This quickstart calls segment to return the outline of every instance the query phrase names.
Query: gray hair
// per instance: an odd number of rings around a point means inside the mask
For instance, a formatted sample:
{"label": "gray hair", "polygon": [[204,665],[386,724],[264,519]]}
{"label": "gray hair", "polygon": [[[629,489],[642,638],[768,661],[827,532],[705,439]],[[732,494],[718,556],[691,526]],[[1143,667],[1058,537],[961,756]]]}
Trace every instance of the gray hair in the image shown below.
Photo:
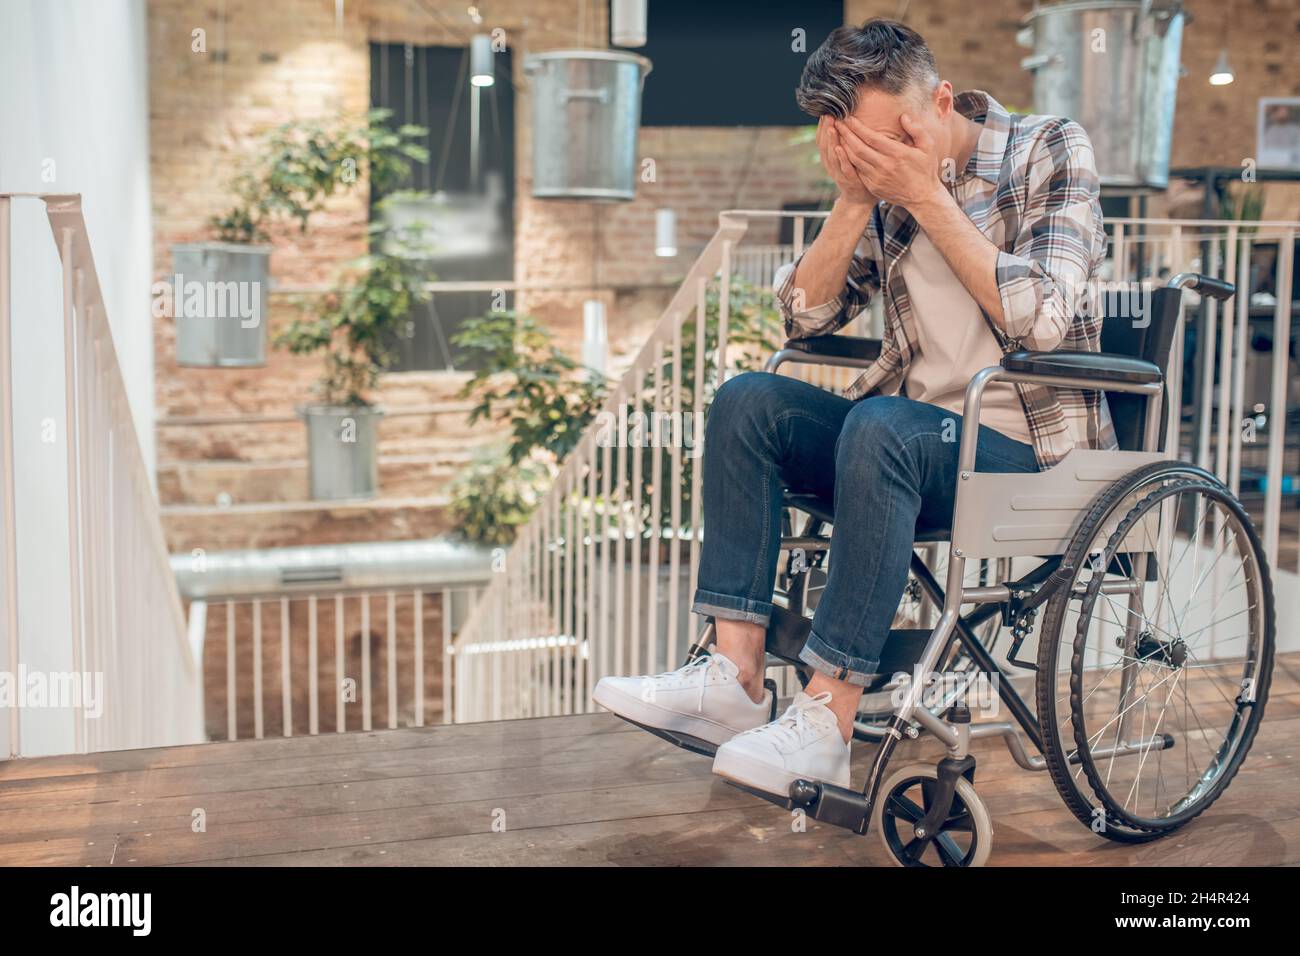
{"label": "gray hair", "polygon": [[901,23],[883,18],[871,18],[859,27],[850,25],[836,28],[807,60],[796,95],[798,106],[812,116],[830,115],[841,119],[853,112],[861,89],[879,90],[892,95],[932,90],[938,81],[937,67],[932,53],[920,34]]}

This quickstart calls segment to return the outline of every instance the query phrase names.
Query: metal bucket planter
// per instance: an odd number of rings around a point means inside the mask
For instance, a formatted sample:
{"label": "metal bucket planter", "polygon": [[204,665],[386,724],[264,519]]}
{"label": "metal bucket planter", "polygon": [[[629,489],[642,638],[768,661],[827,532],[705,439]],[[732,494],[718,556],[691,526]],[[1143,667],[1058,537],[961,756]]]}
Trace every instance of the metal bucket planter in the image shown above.
{"label": "metal bucket planter", "polygon": [[1102,184],[1112,186],[1166,188],[1167,182],[1185,13],[1181,0],[1079,0],[1036,7],[1027,17],[1019,38],[1022,45],[1032,47],[1034,54],[1021,61],[1023,67],[1034,72],[1034,111],[1069,118],[1081,124],[1090,135]]}
{"label": "metal bucket planter", "polygon": [[601,50],[562,50],[528,56],[523,70],[532,80],[533,197],[599,200],[633,200],[638,166],[636,153],[643,82],[652,67],[648,59],[631,53]]}
{"label": "metal bucket planter", "polygon": [[306,425],[308,438],[310,495],[313,500],[335,500],[374,497],[378,490],[377,454],[379,421],[384,411],[376,406],[354,405],[311,405],[298,409]]}
{"label": "metal bucket planter", "polygon": [[173,246],[172,306],[176,324],[176,360],[179,365],[203,367],[241,367],[260,366],[266,363],[270,246],[209,242]]}

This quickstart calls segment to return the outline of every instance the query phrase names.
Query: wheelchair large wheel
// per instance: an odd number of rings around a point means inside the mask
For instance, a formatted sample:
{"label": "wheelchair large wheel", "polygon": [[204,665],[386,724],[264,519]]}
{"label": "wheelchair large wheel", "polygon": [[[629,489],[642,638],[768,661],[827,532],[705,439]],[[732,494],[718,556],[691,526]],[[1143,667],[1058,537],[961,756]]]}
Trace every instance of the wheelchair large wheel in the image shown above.
{"label": "wheelchair large wheel", "polygon": [[1223,793],[1247,755],[1262,717],[1272,669],[1275,621],[1272,588],[1260,539],[1242,505],[1213,475],[1189,464],[1159,461],[1120,479],[1098,498],[1077,529],[1061,566],[1070,578],[1048,598],[1038,650],[1037,712],[1051,778],[1073,813],[1096,832],[1119,842],[1139,842],[1167,834],[1204,812]]}
{"label": "wheelchair large wheel", "polygon": [[963,777],[957,780],[953,801],[946,818],[935,833],[918,836],[915,829],[931,809],[931,800],[938,786],[938,770],[934,765],[918,764],[901,768],[890,775],[880,789],[873,815],[872,825],[895,864],[904,867],[972,867],[984,865],[990,853],[993,833],[990,814],[970,782]]}

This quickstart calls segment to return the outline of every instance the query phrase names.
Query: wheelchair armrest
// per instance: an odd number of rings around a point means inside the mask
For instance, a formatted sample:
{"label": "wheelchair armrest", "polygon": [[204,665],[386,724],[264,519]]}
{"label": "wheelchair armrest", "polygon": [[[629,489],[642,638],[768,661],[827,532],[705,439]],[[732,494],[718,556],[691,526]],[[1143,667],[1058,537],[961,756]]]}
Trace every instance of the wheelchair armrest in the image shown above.
{"label": "wheelchair armrest", "polygon": [[1108,383],[1122,383],[1140,385],[1159,384],[1163,377],[1159,366],[1146,360],[1119,354],[1076,351],[1018,351],[1004,356],[1000,365],[1008,371],[1048,377],[1095,380],[1101,389]]}
{"label": "wheelchair armrest", "polygon": [[863,361],[874,361],[881,353],[881,340],[856,336],[828,334],[796,339],[787,339],[782,348],[803,352],[810,355],[851,359]]}

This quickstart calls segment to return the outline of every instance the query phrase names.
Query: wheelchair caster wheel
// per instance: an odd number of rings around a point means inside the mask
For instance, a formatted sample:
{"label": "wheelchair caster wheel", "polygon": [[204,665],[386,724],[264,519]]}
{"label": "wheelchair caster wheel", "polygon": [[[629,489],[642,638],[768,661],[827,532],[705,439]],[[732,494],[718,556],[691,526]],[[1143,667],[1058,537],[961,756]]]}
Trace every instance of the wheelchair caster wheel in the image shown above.
{"label": "wheelchair caster wheel", "polygon": [[918,765],[903,767],[889,776],[880,789],[872,823],[896,865],[910,867],[943,866],[971,867],[984,865],[990,853],[992,840],[991,819],[985,806],[965,777],[957,779],[953,802],[946,819],[934,833],[918,833],[919,825],[929,812],[937,789],[938,769],[934,765]]}

